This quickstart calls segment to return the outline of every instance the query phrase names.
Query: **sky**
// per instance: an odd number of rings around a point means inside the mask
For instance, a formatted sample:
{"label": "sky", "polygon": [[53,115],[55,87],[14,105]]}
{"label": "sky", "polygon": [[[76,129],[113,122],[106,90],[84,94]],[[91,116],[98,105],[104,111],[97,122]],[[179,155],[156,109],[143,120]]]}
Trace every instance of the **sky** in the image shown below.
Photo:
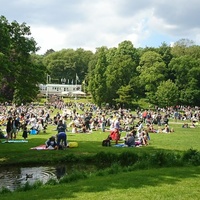
{"label": "sky", "polygon": [[126,40],[131,41],[136,48],[143,47],[159,47],[164,42],[170,45],[181,39],[186,39],[193,40],[198,46],[200,43],[200,1],[198,0],[137,0],[49,0],[0,0],[0,15],[4,15],[9,22],[16,20],[20,24],[24,22],[31,28],[32,37],[34,38],[40,48],[37,54],[43,54],[50,49],[57,51],[70,48],[74,49],[81,48],[95,52],[96,48],[106,46],[109,48],[116,47],[122,42]]}

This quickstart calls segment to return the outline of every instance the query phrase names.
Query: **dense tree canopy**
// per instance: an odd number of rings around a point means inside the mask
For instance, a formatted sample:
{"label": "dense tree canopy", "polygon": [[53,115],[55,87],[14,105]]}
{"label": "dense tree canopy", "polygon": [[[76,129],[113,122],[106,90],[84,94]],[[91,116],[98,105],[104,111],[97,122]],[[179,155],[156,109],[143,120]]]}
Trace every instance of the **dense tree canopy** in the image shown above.
{"label": "dense tree canopy", "polygon": [[157,89],[155,96],[156,96],[156,100],[157,104],[163,107],[168,106],[168,107],[171,106],[177,105],[179,96],[179,92],[178,88],[175,83],[174,83],[170,80],[165,81],[161,82]]}
{"label": "dense tree canopy", "polygon": [[30,27],[24,23],[20,24],[15,21],[9,23],[5,17],[1,15],[0,20],[0,65],[1,63],[0,72],[0,99],[3,101],[12,101],[16,103],[24,103],[32,101],[36,96],[38,92],[38,83],[43,81],[45,71],[45,67],[41,64],[36,63],[30,55],[34,53],[38,50],[37,45],[34,39],[30,37],[31,33],[30,31]]}
{"label": "dense tree canopy", "polygon": [[[199,105],[199,92],[200,86],[199,82],[200,78],[199,53],[199,46],[195,45],[192,41],[184,39],[176,42],[173,48],[164,43],[158,48],[134,48],[130,41],[125,41],[119,44],[117,48],[108,49],[103,53],[104,60],[101,71],[96,69],[100,68],[100,65],[94,62],[92,68],[89,72],[89,82],[91,86],[96,81],[95,87],[90,87],[89,90],[90,90],[94,100],[99,98],[98,105],[105,103],[127,105],[131,106],[130,99],[135,102],[140,98],[147,98],[149,102],[161,106],[171,106],[172,104],[193,105]],[[96,58],[97,60],[101,59],[102,54],[96,54]],[[99,76],[102,77],[101,81],[94,78]],[[99,88],[102,93],[95,93],[94,88],[97,92]]]}
{"label": "dense tree canopy", "polygon": [[88,71],[88,64],[93,54],[91,51],[86,51],[80,48],[76,50],[70,49],[64,49],[60,51],[56,52],[52,51],[52,53],[49,53],[44,56],[43,62],[46,67],[47,67],[48,73],[51,77],[52,82],[57,83],[61,83],[61,79],[64,78],[66,79],[66,83],[71,83],[75,84],[76,73],[80,80],[79,85],[84,80],[86,75]]}
{"label": "dense tree canopy", "polygon": [[[119,95],[118,90],[122,91],[124,86],[128,85],[133,75],[136,74],[136,68],[138,60],[138,57],[136,53],[136,49],[135,49],[130,41],[125,41],[119,44],[118,48],[108,49],[104,47],[98,49],[95,56],[97,60],[96,64],[90,72],[89,70],[89,84],[91,93],[93,97],[94,102],[99,105],[103,104],[108,103],[112,105],[119,103]],[[122,98],[122,94],[121,97],[120,104],[127,103],[121,101],[123,99],[128,99],[126,98]]]}
{"label": "dense tree canopy", "polygon": [[140,83],[145,89],[147,97],[148,98],[150,102],[155,103],[155,93],[157,90],[157,88],[161,81],[164,81],[166,76],[166,66],[163,60],[162,59],[161,55],[155,52],[151,51],[146,51],[141,57],[140,62],[140,66],[136,69],[139,71],[139,75]]}
{"label": "dense tree canopy", "polygon": [[101,49],[100,47],[97,51],[98,56],[97,61],[95,68],[91,71],[90,70],[89,83],[89,90],[90,90],[94,101],[97,105],[101,106],[101,104],[107,101],[109,96],[107,93],[106,81],[105,72],[107,67],[107,63],[106,56],[107,48],[103,47]]}

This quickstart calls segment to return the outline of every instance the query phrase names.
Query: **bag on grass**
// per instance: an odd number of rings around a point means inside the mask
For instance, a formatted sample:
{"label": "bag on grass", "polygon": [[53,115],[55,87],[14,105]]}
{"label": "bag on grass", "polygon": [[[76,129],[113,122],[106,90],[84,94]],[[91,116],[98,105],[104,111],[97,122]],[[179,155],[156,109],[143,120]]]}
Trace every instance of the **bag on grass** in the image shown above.
{"label": "bag on grass", "polygon": [[107,146],[105,147],[111,146],[111,144],[110,139],[107,139],[102,141],[102,146]]}

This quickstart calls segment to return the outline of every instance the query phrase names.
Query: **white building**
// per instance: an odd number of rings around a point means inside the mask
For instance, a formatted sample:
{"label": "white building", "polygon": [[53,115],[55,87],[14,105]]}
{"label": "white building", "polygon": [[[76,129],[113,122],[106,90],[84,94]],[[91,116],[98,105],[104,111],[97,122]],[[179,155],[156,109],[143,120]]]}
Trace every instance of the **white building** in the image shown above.
{"label": "white building", "polygon": [[61,96],[70,95],[74,92],[77,91],[81,91],[82,89],[82,85],[74,85],[70,84],[72,85],[66,84],[39,84],[40,95],[41,94],[45,96],[53,95],[57,95]]}

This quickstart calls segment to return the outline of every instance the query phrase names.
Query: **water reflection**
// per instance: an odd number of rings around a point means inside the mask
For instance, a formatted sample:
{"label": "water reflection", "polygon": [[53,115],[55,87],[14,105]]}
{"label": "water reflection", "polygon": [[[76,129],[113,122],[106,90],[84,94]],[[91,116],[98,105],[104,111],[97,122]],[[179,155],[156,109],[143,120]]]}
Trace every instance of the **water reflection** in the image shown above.
{"label": "water reflection", "polygon": [[12,167],[0,168],[0,188],[4,187],[7,188],[12,191],[14,190],[21,185],[25,184],[26,182],[30,182],[28,183],[32,184],[37,181],[42,181],[40,182],[46,183],[49,179],[53,178],[58,180],[62,177],[67,174],[67,166],[55,166],[57,167],[51,166],[41,166],[39,167]]}

